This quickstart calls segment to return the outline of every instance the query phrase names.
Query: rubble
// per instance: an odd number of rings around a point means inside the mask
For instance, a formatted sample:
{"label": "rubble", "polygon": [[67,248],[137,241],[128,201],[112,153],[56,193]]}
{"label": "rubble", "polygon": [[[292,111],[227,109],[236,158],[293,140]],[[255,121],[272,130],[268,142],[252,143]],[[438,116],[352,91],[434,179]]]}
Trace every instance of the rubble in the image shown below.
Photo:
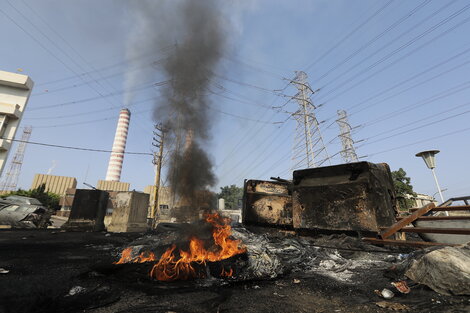
{"label": "rubble", "polygon": [[406,270],[405,275],[416,282],[427,286],[439,293],[446,295],[470,295],[470,243],[466,243],[468,244],[455,247],[447,247],[428,251],[422,255],[412,260],[408,269]]}
{"label": "rubble", "polygon": [[400,303],[384,301],[380,301],[382,302],[377,302],[376,305],[380,307],[397,311],[406,311],[410,309],[408,306]]}
{"label": "rubble", "polygon": [[390,299],[394,297],[395,295],[392,291],[386,288],[385,288],[380,291],[381,290],[374,290],[374,293],[381,297],[385,299]]}
{"label": "rubble", "polygon": [[[237,263],[236,274],[230,280],[243,281],[255,279],[273,279],[288,273],[301,273],[305,275],[317,274],[331,278],[340,282],[355,283],[360,280],[366,282],[363,274],[373,269],[384,270],[393,263],[384,260],[391,251],[383,251],[368,252],[362,249],[365,245],[360,239],[337,235],[327,236],[321,236],[316,239],[291,235],[284,235],[264,233],[257,234],[243,227],[232,228],[232,237],[241,241],[246,249],[246,261]],[[145,251],[155,253],[157,261],[164,248],[173,242],[178,242],[178,228],[175,225],[173,231],[168,231],[140,239],[129,245],[128,263],[138,258]],[[329,242],[332,247],[324,247],[324,242]],[[346,253],[341,253],[338,249],[347,249]],[[215,279],[213,283],[220,283]],[[370,246],[366,246],[370,248],[377,248]]]}

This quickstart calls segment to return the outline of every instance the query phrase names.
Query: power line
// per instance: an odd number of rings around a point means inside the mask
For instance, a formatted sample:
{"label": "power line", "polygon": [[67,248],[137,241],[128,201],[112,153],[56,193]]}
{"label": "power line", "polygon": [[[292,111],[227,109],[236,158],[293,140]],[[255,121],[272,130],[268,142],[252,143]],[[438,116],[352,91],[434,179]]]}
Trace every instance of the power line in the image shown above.
{"label": "power line", "polygon": [[[470,88],[470,79],[468,81],[440,92],[431,96],[427,98],[416,102],[403,108],[394,111],[390,113],[385,114],[371,121],[366,123],[365,125],[369,126],[383,121],[415,109],[422,106],[458,93],[462,91]],[[455,90],[451,92],[451,90]]]}
{"label": "power line", "polygon": [[403,37],[410,33],[429,20],[444,10],[454,2],[450,2],[441,7],[423,19],[395,37],[391,40],[387,42],[379,48],[356,63],[343,72],[324,84],[321,88],[322,89],[341,78],[342,78],[357,67],[368,61],[372,59],[372,57],[376,55],[383,50],[389,46],[395,43]]}
{"label": "power line", "polygon": [[[81,69],[84,69],[80,64],[63,49],[59,46],[46,34],[33,23],[32,23],[28,17],[27,17],[13,5],[7,0],[7,3],[21,16],[37,31],[45,37],[48,41],[68,58],[74,64]],[[56,55],[38,40],[12,19],[7,15],[8,18],[12,21],[19,27],[28,35],[39,44],[48,52],[53,56],[68,69],[75,74],[78,75],[78,74],[74,69],[64,62]],[[101,96],[102,96],[101,92],[94,87],[94,86],[89,83],[86,84],[94,91]],[[94,79],[94,83],[95,82],[102,87],[103,87],[98,80]],[[112,102],[108,102],[113,106],[114,105]],[[92,79],[94,78],[90,76]]]}
{"label": "power line", "polygon": [[[113,151],[109,150],[97,149],[87,148],[68,146],[52,144],[37,142],[30,141],[17,139],[1,138],[8,141],[18,142],[35,145],[51,147],[58,148],[74,150],[86,151],[95,152],[111,153]],[[154,154],[147,152],[123,152],[124,154],[135,155],[147,155],[151,156]]]}
{"label": "power line", "polygon": [[[441,62],[436,65],[433,65],[425,70],[406,79],[397,83],[392,86],[387,88],[368,98],[350,106],[348,108],[358,107],[365,103],[382,95],[402,85],[411,81],[416,78],[437,68],[452,61],[457,58],[469,52],[470,52],[470,48],[468,48],[463,51]],[[381,100],[365,107],[359,110],[353,112],[351,115],[356,114],[364,110],[381,103],[384,101],[394,97],[403,93],[433,80],[460,68],[470,63],[470,59],[451,68],[437,74],[420,82],[408,87]]]}
{"label": "power line", "polygon": [[440,135],[424,139],[407,144],[399,146],[384,150],[374,153],[368,155],[367,157],[371,157],[380,154],[400,149],[407,147],[416,145],[417,144],[433,140],[445,137],[459,133],[470,131],[470,127],[466,128],[450,132]]}
{"label": "power line", "polygon": [[[425,31],[399,47],[361,71],[357,74],[353,76],[336,86],[329,92],[323,95],[323,97],[336,92],[339,88],[343,86],[387,60],[405,48],[411,45],[428,34],[447,23],[470,8],[470,3],[463,8],[455,12],[438,23],[429,28]],[[402,61],[407,57],[429,44],[434,42],[437,39],[445,35],[466,23],[470,21],[470,16],[462,21],[427,41],[423,44],[408,53],[382,68],[341,92],[336,94],[328,99],[323,101],[325,103],[329,102],[334,99],[354,88],[360,84],[395,64]]]}
{"label": "power line", "polygon": [[[111,111],[115,111],[117,109],[113,108],[104,108],[104,109],[89,111],[78,113],[73,113],[64,115],[60,115],[52,116],[51,115],[36,117],[28,117],[22,118],[25,120],[43,120],[52,119],[56,120],[57,119],[70,118],[74,117],[88,115],[103,112]],[[127,107],[132,107],[138,104],[145,103],[145,102],[154,101],[158,100],[158,98],[152,97],[153,98],[142,99],[144,100],[135,101],[128,105]]]}
{"label": "power line", "polygon": [[[407,130],[404,130],[400,132],[381,138],[378,139],[368,143],[361,145],[361,147],[370,144],[383,141],[387,139],[395,137],[412,131],[421,129],[428,126],[433,126],[438,123],[441,122],[454,118],[470,113],[470,110],[466,110],[468,111],[461,112],[448,117],[437,120],[427,123],[423,125],[417,126]],[[414,125],[410,123],[406,126]],[[470,102],[469,101],[466,105],[470,104]]]}
{"label": "power line", "polygon": [[470,102],[465,102],[467,103],[462,104],[446,110],[430,115],[399,126],[379,133],[365,139],[363,140],[369,140],[373,138],[378,137],[382,135],[387,134],[393,131],[403,129],[403,128],[411,125],[415,125],[417,122],[426,121],[433,117],[442,115],[443,114],[450,112],[462,107],[469,106]]}
{"label": "power line", "polygon": [[[134,58],[127,59],[113,64],[95,69],[91,71],[82,72],[77,75],[74,75],[66,77],[40,83],[34,86],[38,87],[46,85],[54,84],[71,80],[84,76],[92,74],[106,71],[110,69],[118,67],[147,57],[155,55],[155,51],[151,51],[153,52],[140,55]],[[157,52],[164,52],[162,53],[170,52],[175,45],[170,45],[172,46],[167,46],[157,50]]]}
{"label": "power line", "polygon": [[155,83],[145,84],[139,87],[138,87],[128,90],[121,89],[114,92],[109,93],[109,94],[91,97],[77,100],[65,102],[34,108],[29,109],[29,111],[34,111],[38,110],[47,109],[75,104],[88,102],[96,100],[103,98],[110,97],[117,95],[122,94],[128,91],[139,91],[151,88],[156,86],[160,87],[165,85],[171,82],[170,80],[165,80],[167,81],[162,81]]}
{"label": "power line", "polygon": [[[38,96],[48,95],[54,93],[79,87],[86,85],[96,80],[92,78],[92,80],[84,81],[81,83],[69,85],[63,87],[52,89],[47,89],[47,91],[45,91],[38,93],[33,93],[32,95],[37,97]],[[149,66],[150,65],[154,65],[159,64],[166,59],[168,58],[166,57],[153,62],[149,64],[144,64],[136,67],[132,69],[127,69],[127,70],[114,73],[104,76],[100,74],[100,79],[105,80],[110,78],[119,76],[125,73],[127,73],[140,70]],[[110,88],[114,89],[111,85]]]}
{"label": "power line", "polygon": [[405,21],[412,16],[421,9],[431,2],[431,0],[425,0],[416,7],[409,12],[404,16],[395,22],[379,34],[357,49],[347,57],[337,64],[329,69],[327,72],[317,78],[317,80],[321,80],[327,76],[332,72],[350,60],[355,56],[381,38],[387,33],[389,32]]}
{"label": "power line", "polygon": [[350,32],[348,33],[329,49],[325,52],[313,62],[309,65],[307,66],[305,70],[307,70],[311,68],[328,55],[335,49],[343,43],[348,39],[355,33],[368,23],[376,16],[380,13],[386,8],[393,2],[393,0],[389,0],[363,22],[356,27]]}

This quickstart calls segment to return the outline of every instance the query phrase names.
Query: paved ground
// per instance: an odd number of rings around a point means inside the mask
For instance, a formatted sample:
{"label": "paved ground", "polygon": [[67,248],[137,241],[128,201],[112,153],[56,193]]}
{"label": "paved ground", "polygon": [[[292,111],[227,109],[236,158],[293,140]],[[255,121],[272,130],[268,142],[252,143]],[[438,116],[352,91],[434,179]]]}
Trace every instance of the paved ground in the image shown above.
{"label": "paved ground", "polygon": [[[291,274],[275,280],[241,282],[215,287],[202,287],[193,282],[159,283],[148,278],[149,264],[113,265],[119,250],[140,235],[136,234],[120,234],[65,232],[57,230],[16,230],[0,229],[0,268],[5,268],[10,273],[0,275],[0,313],[21,312],[167,312],[380,312],[394,312],[389,309],[377,307],[376,302],[384,301],[372,292],[389,284],[388,279],[376,273],[370,275],[370,284],[346,284],[317,275],[307,277],[297,274]],[[405,304],[414,312],[470,312],[470,297],[443,297],[424,287],[416,287],[407,295],[394,298],[389,302]],[[74,295],[68,295],[71,289],[78,286],[86,289]]]}

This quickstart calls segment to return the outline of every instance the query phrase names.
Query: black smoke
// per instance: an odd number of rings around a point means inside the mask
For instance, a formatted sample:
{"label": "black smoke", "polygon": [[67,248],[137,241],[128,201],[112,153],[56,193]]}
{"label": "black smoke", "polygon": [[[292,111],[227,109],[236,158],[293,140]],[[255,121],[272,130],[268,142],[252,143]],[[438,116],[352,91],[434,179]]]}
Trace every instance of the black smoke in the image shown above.
{"label": "black smoke", "polygon": [[150,19],[139,22],[144,26],[145,31],[141,33],[144,45],[159,50],[173,45],[174,49],[163,62],[162,67],[164,79],[171,83],[160,89],[163,97],[156,103],[155,120],[162,122],[167,131],[167,138],[171,139],[172,149],[168,173],[170,186],[180,204],[196,210],[198,193],[214,185],[216,181],[211,160],[208,153],[211,126],[214,120],[210,113],[209,86],[225,48],[225,23],[217,1],[213,0],[159,1],[152,2],[139,0],[137,5],[141,11],[140,18]]}

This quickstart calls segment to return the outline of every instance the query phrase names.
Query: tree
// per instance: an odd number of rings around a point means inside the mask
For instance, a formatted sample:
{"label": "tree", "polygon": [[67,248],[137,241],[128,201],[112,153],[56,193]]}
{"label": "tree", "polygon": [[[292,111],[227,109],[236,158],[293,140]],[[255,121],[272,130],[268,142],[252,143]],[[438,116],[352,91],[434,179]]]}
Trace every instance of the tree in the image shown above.
{"label": "tree", "polygon": [[410,177],[407,177],[404,168],[400,168],[396,171],[391,172],[396,194],[399,202],[400,208],[405,209],[412,207],[414,205],[414,201],[408,198],[407,199],[408,195],[416,196],[416,194],[413,190],[413,186],[411,185],[411,181]]}
{"label": "tree", "polygon": [[6,197],[12,195],[16,195],[34,198],[38,200],[46,207],[55,211],[60,210],[60,206],[59,202],[60,198],[60,195],[53,193],[45,191],[45,183],[35,189],[29,190],[24,190],[20,189],[17,191],[12,192],[8,194],[2,195],[2,197]]}
{"label": "tree", "polygon": [[221,191],[221,192],[217,194],[217,199],[223,198],[225,201],[225,207],[229,209],[237,209],[238,207],[238,200],[243,198],[243,188],[239,187],[235,185],[231,185],[229,186],[220,187]]}

